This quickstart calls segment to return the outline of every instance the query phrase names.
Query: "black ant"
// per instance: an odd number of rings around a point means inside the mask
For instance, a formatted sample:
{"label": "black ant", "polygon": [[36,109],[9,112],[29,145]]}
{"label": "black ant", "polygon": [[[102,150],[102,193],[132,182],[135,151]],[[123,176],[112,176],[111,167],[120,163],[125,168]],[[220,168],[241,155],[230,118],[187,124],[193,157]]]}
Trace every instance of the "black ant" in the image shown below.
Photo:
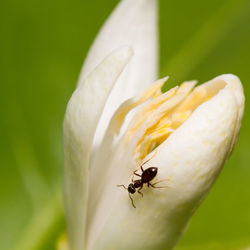
{"label": "black ant", "polygon": [[[133,194],[137,191],[143,198],[143,193],[139,191],[143,188],[144,183],[145,185],[146,183],[148,187],[150,186],[154,188],[166,188],[169,186],[155,187],[156,184],[170,179],[164,179],[160,181],[154,183],[150,183],[154,178],[157,175],[158,169],[157,167],[150,167],[144,170],[143,168],[143,164],[144,165],[152,159],[152,156],[151,158],[143,163],[142,164],[138,169],[133,172],[133,177],[132,175],[131,183],[126,187],[123,185],[117,185],[118,187],[122,187],[126,189],[128,192],[130,200],[131,198],[132,205],[135,209],[136,207],[131,196],[131,194]],[[134,175],[141,177],[139,180],[134,180]],[[140,168],[142,172],[142,174],[140,175],[136,173]]]}

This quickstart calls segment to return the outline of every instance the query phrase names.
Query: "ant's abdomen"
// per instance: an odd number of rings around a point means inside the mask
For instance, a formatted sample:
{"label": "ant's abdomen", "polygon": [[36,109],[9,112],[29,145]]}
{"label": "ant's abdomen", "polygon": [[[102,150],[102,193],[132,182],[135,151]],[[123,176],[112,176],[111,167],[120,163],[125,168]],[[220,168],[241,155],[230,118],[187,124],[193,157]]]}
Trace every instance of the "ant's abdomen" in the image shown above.
{"label": "ant's abdomen", "polygon": [[141,176],[141,180],[143,183],[147,183],[151,181],[156,175],[157,174],[158,168],[154,167],[151,167],[147,169],[143,171],[143,172]]}

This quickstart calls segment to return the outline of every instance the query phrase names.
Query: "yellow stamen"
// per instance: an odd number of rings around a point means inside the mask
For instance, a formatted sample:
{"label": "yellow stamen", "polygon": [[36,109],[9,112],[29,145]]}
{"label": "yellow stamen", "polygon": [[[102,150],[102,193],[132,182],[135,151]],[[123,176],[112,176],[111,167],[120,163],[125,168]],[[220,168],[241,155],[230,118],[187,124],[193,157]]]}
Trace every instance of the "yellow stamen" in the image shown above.
{"label": "yellow stamen", "polygon": [[134,116],[126,133],[128,143],[134,138],[138,137],[137,144],[135,148],[135,156],[138,160],[142,160],[152,151],[162,143],[180,126],[187,120],[195,109],[201,104],[211,99],[221,89],[226,85],[222,82],[215,86],[209,82],[192,90],[196,83],[195,81],[185,82],[179,87],[175,87],[164,93],[161,92],[162,82],[161,83],[158,81],[145,92],[143,96],[139,99],[138,103],[144,103]]}

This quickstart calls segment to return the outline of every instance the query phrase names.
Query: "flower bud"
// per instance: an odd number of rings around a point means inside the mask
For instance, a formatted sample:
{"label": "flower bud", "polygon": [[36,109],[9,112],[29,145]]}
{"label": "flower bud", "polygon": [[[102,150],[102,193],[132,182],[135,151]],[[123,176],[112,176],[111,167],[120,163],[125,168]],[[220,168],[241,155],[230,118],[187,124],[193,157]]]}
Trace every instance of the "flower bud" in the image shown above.
{"label": "flower bud", "polygon": [[[161,93],[160,88],[163,81],[159,81],[141,97],[121,106],[113,118],[108,131],[109,134],[124,130],[119,140],[112,149],[109,157],[99,159],[109,166],[102,175],[95,179],[98,186],[96,194],[91,195],[90,200],[95,201],[88,213],[89,225],[88,249],[152,249],[163,244],[166,249],[172,249],[182,234],[192,215],[203,200],[216,180],[225,162],[228,158],[234,146],[238,136],[244,109],[244,95],[240,80],[235,75],[223,75],[194,88],[195,82],[184,82],[180,87],[176,87],[165,93]],[[156,177],[150,182],[151,186],[144,184],[141,190],[143,197],[138,193],[130,194],[136,207],[135,209],[128,195],[128,191],[115,186],[122,183],[126,187],[136,179],[143,179],[139,176],[135,176],[135,172],[140,175],[150,167],[156,167],[158,171]],[[124,126],[125,114],[133,113],[127,128],[119,127]],[[130,108],[132,103],[140,105],[131,110],[124,108],[127,104]],[[140,103],[144,96],[145,102]],[[105,140],[101,146],[105,147]],[[139,167],[143,164],[143,170]]]}

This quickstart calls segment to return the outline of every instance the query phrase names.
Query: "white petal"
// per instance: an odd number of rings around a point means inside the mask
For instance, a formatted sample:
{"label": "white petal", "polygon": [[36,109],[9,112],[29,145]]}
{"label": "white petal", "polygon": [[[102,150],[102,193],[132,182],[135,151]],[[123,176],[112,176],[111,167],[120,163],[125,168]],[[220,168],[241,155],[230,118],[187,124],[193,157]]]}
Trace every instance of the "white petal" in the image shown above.
{"label": "white petal", "polygon": [[225,85],[214,97],[200,105],[182,125],[164,142],[158,148],[154,157],[143,168],[158,167],[158,173],[155,181],[169,178],[170,182],[164,182],[171,188],[157,189],[143,187],[144,198],[134,194],[134,201],[137,207],[133,208],[129,199],[127,191],[116,187],[116,184],[123,184],[127,185],[130,181],[130,177],[135,169],[132,159],[132,154],[130,150],[121,144],[113,163],[116,167],[106,176],[112,176],[106,186],[94,219],[89,233],[88,250],[127,249],[143,249],[151,250],[163,245],[165,249],[172,249],[175,245],[184,231],[189,220],[216,180],[230,152],[239,132],[244,106],[244,96],[242,87],[238,78],[232,75],[224,75],[209,81],[207,85],[217,82],[223,81]]}
{"label": "white petal", "polygon": [[128,62],[132,55],[132,49],[126,47],[116,51],[109,56],[85,79],[84,83],[75,90],[68,104],[65,116],[64,125],[64,134],[65,180],[65,201],[69,238],[72,250],[80,250],[84,249],[85,239],[85,234],[86,212],[88,177],[89,159],[95,131],[106,101],[113,86]]}
{"label": "white petal", "polygon": [[122,74],[113,90],[109,99],[106,105],[105,110],[97,130],[95,140],[97,145],[102,140],[104,133],[113,114],[120,104],[126,100],[138,94],[138,90],[143,90],[157,78],[158,66],[158,45],[157,0],[122,0],[113,12],[101,30],[90,50],[83,67],[79,81],[79,85],[81,85],[87,75],[100,61],[105,56],[115,49],[125,45],[127,45],[133,48],[135,52],[133,59],[129,65]]}
{"label": "white petal", "polygon": [[[95,213],[95,209],[99,202],[100,197],[107,182],[109,182],[110,177],[105,178],[105,173],[110,172],[112,173],[117,167],[114,165],[110,164],[110,162],[117,151],[117,144],[121,136],[116,136],[119,134],[122,124],[124,128],[129,124],[129,120],[125,122],[125,118],[130,111],[137,106],[145,102],[155,94],[163,85],[167,81],[168,77],[158,80],[145,92],[137,97],[131,98],[124,102],[115,113],[112,118],[103,140],[97,150],[96,157],[92,157],[91,166],[89,177],[90,184],[89,184],[91,196],[89,197],[88,204],[88,224],[91,224],[93,217]],[[127,154],[125,150],[123,154]],[[95,184],[98,183],[98,185]]]}
{"label": "white petal", "polygon": [[245,99],[242,85],[239,78],[236,76],[232,74],[224,74],[214,79],[222,80],[226,82],[231,91],[234,95],[236,100],[236,103],[238,107],[238,115],[235,129],[233,139],[231,144],[231,148],[229,152],[229,155],[232,151],[234,146],[237,141],[241,126],[241,124],[244,112]]}

